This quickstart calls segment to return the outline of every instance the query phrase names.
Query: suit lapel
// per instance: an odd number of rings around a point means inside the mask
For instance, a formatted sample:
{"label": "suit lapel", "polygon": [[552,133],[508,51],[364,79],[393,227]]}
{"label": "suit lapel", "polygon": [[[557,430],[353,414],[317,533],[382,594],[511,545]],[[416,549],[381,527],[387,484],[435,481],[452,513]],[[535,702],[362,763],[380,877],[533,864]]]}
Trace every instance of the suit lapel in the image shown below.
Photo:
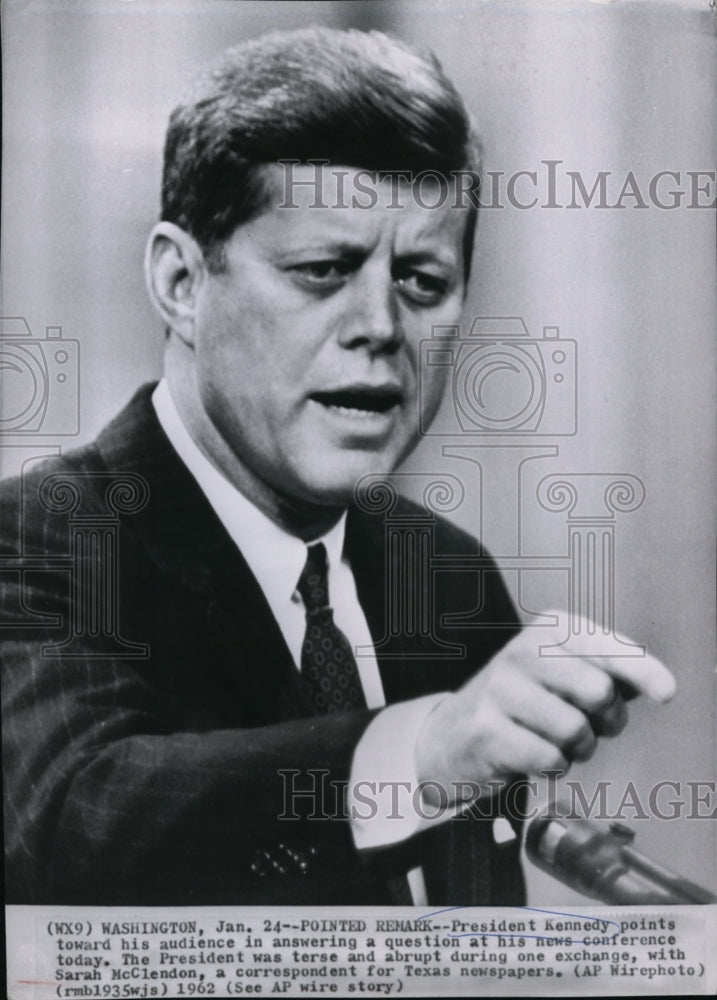
{"label": "suit lapel", "polygon": [[151,402],[152,385],[142,387],[124,411],[102,432],[96,445],[109,472],[131,471],[145,478],[151,497],[146,507],[125,520],[124,529],[138,536],[165,577],[201,597],[206,607],[208,643],[212,665],[224,670],[242,702],[249,705],[252,724],[264,724],[311,713],[299,692],[294,662],[258,582],[198,485],[170,443],[160,425]]}

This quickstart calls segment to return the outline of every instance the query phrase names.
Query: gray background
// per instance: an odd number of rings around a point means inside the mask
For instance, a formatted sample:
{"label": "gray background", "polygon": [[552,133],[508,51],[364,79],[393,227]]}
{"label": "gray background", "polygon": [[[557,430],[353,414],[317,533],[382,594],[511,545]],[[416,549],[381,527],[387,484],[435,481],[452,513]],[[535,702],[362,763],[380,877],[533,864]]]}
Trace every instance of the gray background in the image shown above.
{"label": "gray background", "polygon": [[[213,2],[9,2],[4,5],[3,315],[25,315],[37,337],[51,324],[82,344],[80,441],[89,440],[140,384],[161,372],[162,331],[145,295],[142,273],[144,242],[157,212],[163,129],[186,76],[225,46],[269,29],[316,23],[381,27],[436,51],[478,120],[487,171],[545,170],[540,160],[555,159],[583,174],[589,187],[599,169],[614,173],[613,202],[629,169],[645,185],[658,170],[714,170],[715,13],[699,3],[394,2],[333,3]],[[547,324],[579,342],[579,433],[542,442],[559,446],[559,455],[534,462],[523,486],[520,522],[526,552],[555,555],[565,552],[565,516],[539,510],[533,488],[541,476],[558,471],[632,473],[644,482],[648,498],[638,511],[617,518],[617,626],[666,661],[679,677],[679,694],[667,708],[635,704],[632,727],[569,776],[583,779],[588,794],[598,778],[615,782],[610,802],[617,803],[630,779],[644,799],[655,781],[714,780],[714,446],[715,212],[703,209],[662,210],[651,205],[648,209],[501,209],[482,212],[467,316],[522,316],[535,338]],[[441,455],[442,440],[431,437],[410,461],[410,471],[450,472],[465,482],[467,499],[452,516],[483,537],[495,554],[514,554],[517,527],[510,497],[499,517],[489,503],[496,489],[514,490],[515,450],[503,449],[505,480],[493,479],[480,504],[476,468]],[[700,882],[715,885],[715,822],[685,820],[637,822],[638,847]],[[525,574],[523,604],[533,608],[566,602],[563,574]],[[0,452],[4,475],[14,470],[19,457],[74,443],[53,438],[45,426],[35,439],[6,437]],[[530,876],[531,902],[564,903],[580,898],[538,873]]]}

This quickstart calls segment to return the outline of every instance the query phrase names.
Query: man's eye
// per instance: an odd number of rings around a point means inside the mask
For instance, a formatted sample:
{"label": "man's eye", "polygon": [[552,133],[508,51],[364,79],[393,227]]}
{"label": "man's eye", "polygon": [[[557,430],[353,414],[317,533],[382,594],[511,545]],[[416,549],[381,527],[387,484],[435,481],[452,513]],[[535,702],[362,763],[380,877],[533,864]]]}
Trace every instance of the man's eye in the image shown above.
{"label": "man's eye", "polygon": [[335,284],[340,284],[351,270],[351,265],[347,262],[336,260],[323,260],[300,263],[289,268],[290,274],[301,283],[312,286],[321,287],[330,287]]}
{"label": "man's eye", "polygon": [[445,278],[422,271],[413,271],[397,276],[396,283],[407,298],[418,305],[431,305],[438,304],[446,295],[449,289],[449,283]]}

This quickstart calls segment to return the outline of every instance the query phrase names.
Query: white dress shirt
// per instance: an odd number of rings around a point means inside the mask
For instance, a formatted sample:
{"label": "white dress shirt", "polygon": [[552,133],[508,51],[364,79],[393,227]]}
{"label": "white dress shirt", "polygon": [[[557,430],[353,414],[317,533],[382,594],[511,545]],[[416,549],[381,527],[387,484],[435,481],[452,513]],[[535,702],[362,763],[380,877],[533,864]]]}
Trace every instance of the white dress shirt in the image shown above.
{"label": "white dress shirt", "polygon": [[[230,483],[197,446],[179,416],[165,379],[160,382],[151,398],[161,426],[240,551],[260,585],[298,669],[305,629],[305,611],[296,586],[307,556],[307,545],[275,524]],[[435,815],[427,808],[414,809],[414,795],[418,787],[414,751],[417,735],[427,715],[446,694],[440,693],[389,705],[372,720],[356,748],[352,764],[347,801],[353,838],[358,850],[397,843],[434,822],[448,818],[454,809]],[[329,597],[337,626],[343,631],[354,648],[364,647],[356,659],[367,707],[378,708],[387,705],[375,656],[365,651],[372,648],[372,639],[358,598],[353,574],[344,553],[345,516],[321,539],[327,549]],[[420,868],[407,874],[415,905],[426,903],[425,885]]]}

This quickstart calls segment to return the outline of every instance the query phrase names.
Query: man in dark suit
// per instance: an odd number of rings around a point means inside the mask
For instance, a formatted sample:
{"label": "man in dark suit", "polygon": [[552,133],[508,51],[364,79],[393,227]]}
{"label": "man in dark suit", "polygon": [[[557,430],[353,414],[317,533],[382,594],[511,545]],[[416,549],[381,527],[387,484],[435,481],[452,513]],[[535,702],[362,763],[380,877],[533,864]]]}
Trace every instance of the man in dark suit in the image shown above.
{"label": "man in dark suit", "polygon": [[[420,371],[419,344],[435,326],[456,324],[464,298],[475,222],[472,135],[463,103],[436,63],[381,35],[312,30],[262,38],[232,51],[171,117],[165,150],[161,220],[150,236],[146,264],[149,292],[166,330],[165,377],[157,388],[145,387],[94,443],[3,487],[3,582],[12,620],[2,632],[8,901],[40,903],[520,903],[523,895],[516,837],[497,844],[493,819],[500,810],[519,827],[515,776],[589,757],[599,735],[620,732],[627,715],[617,681],[662,700],[672,693],[672,679],[657,662],[590,662],[576,644],[574,661],[541,662],[487,556],[478,571],[437,574],[430,588],[419,546],[413,563],[395,539],[430,528],[432,553],[483,555],[470,536],[402,500],[374,513],[357,486],[390,473],[409,453],[441,402],[445,368]],[[390,629],[391,603],[399,596],[415,609],[427,604],[428,629]],[[484,628],[448,628],[444,616],[473,609]],[[399,809],[392,796],[403,787],[412,793]]]}

